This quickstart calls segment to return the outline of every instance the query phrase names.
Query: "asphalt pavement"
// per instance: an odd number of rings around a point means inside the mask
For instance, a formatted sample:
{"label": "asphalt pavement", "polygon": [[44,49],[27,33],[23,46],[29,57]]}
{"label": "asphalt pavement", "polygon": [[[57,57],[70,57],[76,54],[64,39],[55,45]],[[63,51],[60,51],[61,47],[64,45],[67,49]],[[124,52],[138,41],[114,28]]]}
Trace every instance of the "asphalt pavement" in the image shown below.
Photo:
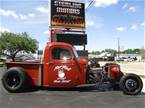
{"label": "asphalt pavement", "polygon": [[[0,81],[0,108],[145,108],[145,95],[143,92],[140,94],[136,96],[131,96],[123,94],[121,91],[114,91],[110,89],[108,85],[103,85],[100,90],[99,88],[95,86],[88,86],[80,88],[68,89],[46,89],[48,88],[42,89],[37,89],[31,90],[27,92],[21,93],[9,93],[5,90]],[[1,75],[4,70],[1,67],[0,69],[0,77],[1,79]]]}

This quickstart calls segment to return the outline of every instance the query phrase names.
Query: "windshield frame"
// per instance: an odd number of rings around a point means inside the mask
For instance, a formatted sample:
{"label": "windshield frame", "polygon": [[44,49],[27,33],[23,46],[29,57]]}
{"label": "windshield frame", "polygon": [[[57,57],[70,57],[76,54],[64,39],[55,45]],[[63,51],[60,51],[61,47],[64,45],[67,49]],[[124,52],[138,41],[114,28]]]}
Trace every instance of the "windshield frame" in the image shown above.
{"label": "windshield frame", "polygon": [[75,56],[75,58],[79,58],[79,56],[77,52],[75,47],[73,47],[73,52]]}

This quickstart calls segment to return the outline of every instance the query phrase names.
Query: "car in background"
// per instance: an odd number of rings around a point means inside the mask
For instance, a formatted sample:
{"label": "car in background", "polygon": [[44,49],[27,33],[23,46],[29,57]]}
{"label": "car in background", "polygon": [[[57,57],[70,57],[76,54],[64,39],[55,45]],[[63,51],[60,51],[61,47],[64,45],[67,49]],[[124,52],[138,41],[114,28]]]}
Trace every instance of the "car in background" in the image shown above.
{"label": "car in background", "polygon": [[129,62],[131,62],[135,60],[132,58],[125,58],[124,61]]}
{"label": "car in background", "polygon": [[120,57],[121,58],[117,58],[116,61],[122,61],[129,62],[136,61],[134,60],[136,59],[132,58]]}

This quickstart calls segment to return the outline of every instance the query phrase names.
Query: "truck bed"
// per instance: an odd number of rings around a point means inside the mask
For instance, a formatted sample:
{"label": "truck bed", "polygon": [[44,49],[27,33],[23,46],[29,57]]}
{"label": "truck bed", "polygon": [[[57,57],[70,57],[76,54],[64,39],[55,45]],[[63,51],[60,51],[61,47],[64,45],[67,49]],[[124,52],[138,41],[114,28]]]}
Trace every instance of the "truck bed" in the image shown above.
{"label": "truck bed", "polygon": [[37,86],[41,85],[42,77],[43,67],[43,63],[39,61],[32,61],[18,62],[12,62],[8,61],[5,63],[7,68],[8,69],[12,67],[19,67],[23,68],[26,72],[28,76],[28,77],[32,78],[33,84],[31,85],[36,85]]}

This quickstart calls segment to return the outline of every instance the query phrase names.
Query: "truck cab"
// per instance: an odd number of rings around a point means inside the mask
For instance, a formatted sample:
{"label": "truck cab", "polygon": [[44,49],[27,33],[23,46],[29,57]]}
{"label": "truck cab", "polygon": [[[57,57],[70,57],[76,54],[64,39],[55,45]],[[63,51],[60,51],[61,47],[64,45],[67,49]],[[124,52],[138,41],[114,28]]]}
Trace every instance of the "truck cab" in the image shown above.
{"label": "truck cab", "polygon": [[45,48],[44,52],[43,67],[43,86],[54,87],[63,87],[67,88],[74,87],[81,84],[85,84],[86,82],[86,73],[85,69],[87,64],[87,61],[84,59],[80,59],[78,56],[76,51],[74,47],[70,45],[65,43],[61,43],[51,42],[50,44],[49,42]]}

